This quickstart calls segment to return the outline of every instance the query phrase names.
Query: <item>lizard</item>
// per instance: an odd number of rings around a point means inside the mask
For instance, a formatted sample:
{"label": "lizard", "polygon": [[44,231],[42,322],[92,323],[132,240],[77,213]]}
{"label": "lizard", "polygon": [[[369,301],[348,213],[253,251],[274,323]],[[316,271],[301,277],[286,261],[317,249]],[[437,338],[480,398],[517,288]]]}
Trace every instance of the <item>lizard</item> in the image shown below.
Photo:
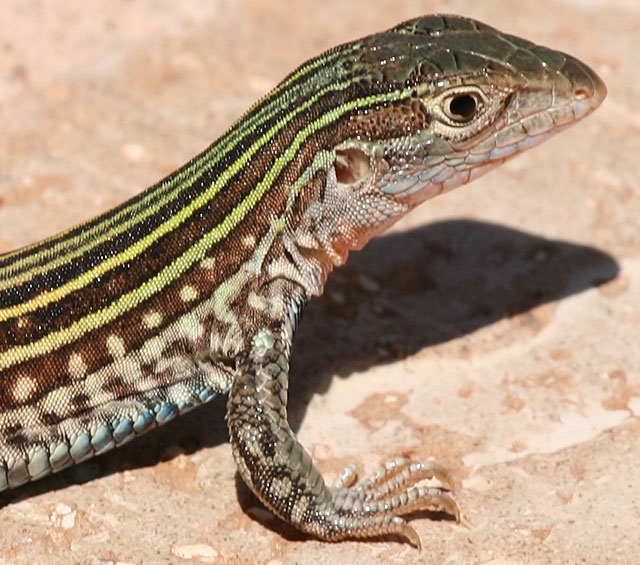
{"label": "lizard", "polygon": [[594,111],[606,96],[606,86],[592,69],[571,56],[501,32],[485,24],[463,17],[435,15],[411,19],[386,31],[338,46],[304,63],[255,104],[213,144],[169,176],[118,207],[55,236],[0,256],[0,491],[22,485],[104,453],[220,395],[228,395],[226,417],[232,450],[240,475],[259,500],[277,516],[310,536],[330,541],[397,536],[420,548],[420,538],[405,516],[419,510],[439,510],[460,521],[452,475],[438,460],[391,459],[360,483],[351,465],[329,486],[289,426],[287,415],[289,360],[295,329],[308,299],[321,294],[328,274],[358,249],[425,200],[458,187],[545,140]]}

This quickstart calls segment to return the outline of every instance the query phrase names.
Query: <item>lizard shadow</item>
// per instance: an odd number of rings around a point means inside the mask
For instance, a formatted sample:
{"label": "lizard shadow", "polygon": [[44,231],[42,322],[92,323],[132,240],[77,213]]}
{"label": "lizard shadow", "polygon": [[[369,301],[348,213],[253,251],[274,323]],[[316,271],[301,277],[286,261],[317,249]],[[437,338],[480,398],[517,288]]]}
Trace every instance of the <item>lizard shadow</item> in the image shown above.
{"label": "lizard shadow", "polygon": [[[433,223],[404,233],[390,234],[373,241],[362,251],[354,253],[345,266],[330,277],[321,300],[310,302],[302,318],[293,349],[291,391],[293,395],[327,391],[334,376],[344,377],[379,364],[401,360],[424,348],[449,342],[503,319],[526,313],[537,307],[603,284],[619,275],[619,266],[611,256],[592,247],[544,238],[494,224],[465,220],[451,220]],[[299,408],[307,402],[297,402],[292,414],[295,427]]]}
{"label": "lizard shadow", "polygon": [[[334,377],[344,378],[356,371],[405,358],[424,348],[459,338],[502,319],[525,313],[536,307],[599,285],[615,277],[620,268],[611,256],[594,248],[543,238],[494,224],[464,220],[451,220],[434,223],[405,232],[388,234],[372,241],[364,250],[354,253],[346,265],[331,276],[322,298],[311,301],[300,322],[291,359],[290,422],[293,429],[298,430],[311,396],[328,390]],[[225,398],[217,398],[208,407],[195,410],[119,449],[47,478],[1,494],[0,506],[48,491],[130,469],[150,467],[184,453],[193,453],[228,441],[224,415]],[[250,492],[237,480],[241,502]]]}

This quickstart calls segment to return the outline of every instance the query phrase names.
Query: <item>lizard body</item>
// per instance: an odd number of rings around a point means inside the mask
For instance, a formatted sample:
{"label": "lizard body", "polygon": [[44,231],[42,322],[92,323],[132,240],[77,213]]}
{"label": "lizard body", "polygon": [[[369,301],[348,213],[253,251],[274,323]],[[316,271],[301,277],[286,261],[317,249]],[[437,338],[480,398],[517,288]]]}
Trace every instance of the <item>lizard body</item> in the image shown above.
{"label": "lizard body", "polygon": [[[419,546],[419,538],[401,516],[420,509],[442,510],[460,518],[449,473],[437,461],[392,460],[358,486],[351,467],[329,488],[287,423],[288,361],[296,323],[308,299],[321,294],[328,272],[422,201],[465,183],[584,117],[600,104],[607,90],[594,72],[574,58],[499,32],[479,22],[454,16],[426,16],[333,49],[303,64],[254,106],[207,149],[177,171],[121,206],[52,238],[0,256],[0,491],[44,476],[114,448],[220,394],[228,394],[227,419],[234,456],[243,479],[269,509],[298,528],[326,540],[398,534]],[[440,487],[420,486],[421,480],[436,477]]]}

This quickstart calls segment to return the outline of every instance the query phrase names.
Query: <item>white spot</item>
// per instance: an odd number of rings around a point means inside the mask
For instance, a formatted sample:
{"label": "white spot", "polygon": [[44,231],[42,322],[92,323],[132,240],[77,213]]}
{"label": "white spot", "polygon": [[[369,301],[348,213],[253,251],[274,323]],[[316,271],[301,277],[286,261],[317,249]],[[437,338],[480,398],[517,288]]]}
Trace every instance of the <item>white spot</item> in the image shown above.
{"label": "white spot", "polygon": [[213,269],[215,266],[215,259],[212,257],[206,257],[201,260],[200,265],[203,268],[209,270]]}
{"label": "white spot", "polygon": [[309,501],[306,497],[303,496],[296,502],[291,512],[291,518],[294,524],[300,523],[305,515],[307,514],[309,506],[310,506]]}
{"label": "white spot", "polygon": [[247,247],[250,248],[254,248],[254,247],[256,243],[256,239],[254,235],[246,235],[242,240],[243,244]]}
{"label": "white spot", "polygon": [[291,480],[286,477],[279,478],[281,479],[274,478],[271,483],[269,490],[269,493],[273,495],[278,498],[290,498],[292,494],[292,484]]}
{"label": "white spot", "polygon": [[69,358],[68,367],[68,371],[70,376],[74,379],[80,379],[86,376],[87,366],[83,359],[82,355],[78,353],[72,353]]}
{"label": "white spot", "polygon": [[180,295],[181,299],[185,302],[194,301],[198,296],[198,291],[193,286],[187,285],[182,288]]}
{"label": "white spot", "polygon": [[35,390],[36,390],[37,386],[35,379],[29,376],[21,376],[16,382],[13,389],[13,393],[15,401],[22,402],[28,400]]}
{"label": "white spot", "polygon": [[65,387],[63,388],[59,388],[52,391],[43,398],[41,405],[42,411],[53,413],[60,417],[64,416],[68,407],[71,405],[71,401],[73,394],[71,387]]}
{"label": "white spot", "polygon": [[144,326],[148,329],[159,327],[162,323],[163,317],[159,312],[155,311],[148,311],[143,317],[143,322]]}
{"label": "white spot", "polygon": [[249,294],[247,298],[247,302],[250,307],[259,311],[263,311],[267,309],[268,303],[267,299],[263,296],[261,296],[256,293],[252,291]]}
{"label": "white spot", "polygon": [[126,352],[125,347],[124,341],[118,335],[112,334],[107,338],[106,343],[107,349],[110,355],[115,358],[119,358],[124,356]]}

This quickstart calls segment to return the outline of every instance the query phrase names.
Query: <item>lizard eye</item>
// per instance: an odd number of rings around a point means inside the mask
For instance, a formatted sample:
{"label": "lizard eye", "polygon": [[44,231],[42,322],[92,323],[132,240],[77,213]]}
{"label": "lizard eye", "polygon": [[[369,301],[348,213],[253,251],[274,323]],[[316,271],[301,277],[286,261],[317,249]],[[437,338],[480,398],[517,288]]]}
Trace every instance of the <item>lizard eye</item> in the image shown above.
{"label": "lizard eye", "polygon": [[449,140],[457,142],[471,138],[490,124],[496,116],[499,109],[503,107],[510,94],[509,90],[478,82],[480,83],[459,84],[444,88],[431,97],[427,96],[420,97],[422,102],[433,119],[430,128],[435,134]]}
{"label": "lizard eye", "polygon": [[444,99],[442,105],[442,109],[445,115],[451,120],[457,123],[464,123],[473,119],[478,111],[479,103],[476,95],[472,93],[457,93]]}

